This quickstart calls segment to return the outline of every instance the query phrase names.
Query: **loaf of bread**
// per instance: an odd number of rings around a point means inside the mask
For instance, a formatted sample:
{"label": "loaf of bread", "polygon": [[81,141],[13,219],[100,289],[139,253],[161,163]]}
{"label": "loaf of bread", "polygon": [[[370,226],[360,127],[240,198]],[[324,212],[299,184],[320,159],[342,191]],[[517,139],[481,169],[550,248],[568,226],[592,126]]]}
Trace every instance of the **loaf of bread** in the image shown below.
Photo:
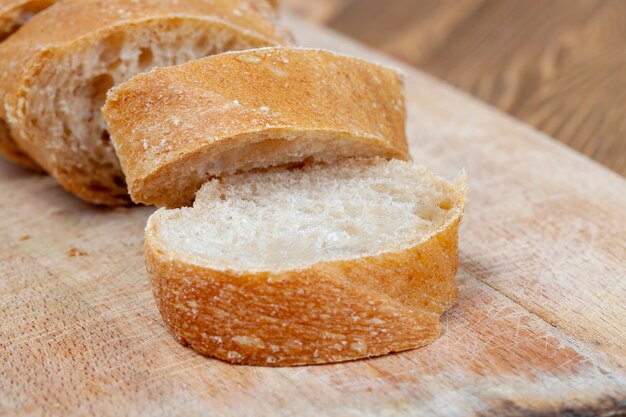
{"label": "loaf of bread", "polygon": [[426,169],[405,161],[376,159],[364,160],[343,160],[329,166],[319,165],[290,170],[282,169],[247,173],[211,180],[202,187],[192,208],[160,209],[149,219],[146,231],[147,266],[157,305],[169,329],[178,341],[204,354],[235,363],[276,366],[328,363],[368,357],[420,347],[434,340],[441,332],[439,316],[455,302],[457,293],[454,277],[457,269],[457,234],[466,198],[466,187],[464,177],[450,183],[436,177]]}
{"label": "loaf of bread", "polygon": [[349,157],[409,158],[405,129],[405,113],[402,77],[395,70],[358,59],[322,50],[287,47],[273,47],[221,54],[169,68],[159,68],[136,77],[112,90],[103,111],[134,201],[158,206],[177,207],[190,204],[200,186],[211,177],[273,166],[297,164],[303,162],[330,162]]}
{"label": "loaf of bread", "polygon": [[58,180],[63,187],[86,201],[107,205],[125,204],[129,202],[125,180],[113,148],[100,110],[109,88],[155,66],[172,65],[224,51],[292,43],[289,34],[276,23],[276,12],[269,2],[262,0],[190,0],[180,1],[158,0],[63,0],[40,13],[0,45],[0,122],[0,150],[9,158],[28,165],[34,162],[25,161],[24,153]]}
{"label": "loaf of bread", "polygon": [[8,37],[39,12],[53,4],[57,0],[0,0],[0,41],[1,41]]}

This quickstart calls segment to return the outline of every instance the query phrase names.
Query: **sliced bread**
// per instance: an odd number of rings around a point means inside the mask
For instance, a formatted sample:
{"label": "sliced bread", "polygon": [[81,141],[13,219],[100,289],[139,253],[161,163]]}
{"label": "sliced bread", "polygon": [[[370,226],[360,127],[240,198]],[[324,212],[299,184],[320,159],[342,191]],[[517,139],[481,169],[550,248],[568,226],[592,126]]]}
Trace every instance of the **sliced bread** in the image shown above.
{"label": "sliced bread", "polygon": [[[12,34],[39,12],[53,4],[56,0],[0,0],[0,42],[4,40]],[[35,171],[41,171],[41,168],[17,146],[11,138],[8,126],[5,121],[0,118],[0,153],[10,160]]]}
{"label": "sliced bread", "polygon": [[142,74],[110,91],[103,111],[134,201],[158,206],[177,207],[190,204],[199,188],[211,177],[273,166],[288,165],[304,161],[329,162],[348,157],[410,158],[405,133],[405,113],[402,77],[396,70],[324,50],[284,47],[274,47],[221,54],[169,68],[158,68],[149,73]]}
{"label": "sliced bread", "polygon": [[405,161],[374,158],[347,160],[331,165],[314,165],[292,170],[280,169],[240,174],[211,180],[202,187],[193,206],[174,210],[160,209],[149,220],[146,229],[147,266],[157,304],[168,328],[178,341],[204,354],[235,363],[276,366],[328,363],[368,357],[415,348],[433,341],[441,332],[439,316],[456,301],[457,234],[466,198],[465,178],[450,182],[438,178],[424,168]]}
{"label": "sliced bread", "polygon": [[[84,200],[99,204],[127,204],[129,199],[123,174],[109,138],[105,122],[100,111],[109,88],[153,67],[177,64],[223,51],[291,43],[291,37],[276,22],[276,11],[268,2],[256,0],[191,0],[179,1],[157,0],[65,0],[47,8],[0,45],[0,122],[0,134],[4,133],[0,146],[6,156],[15,156],[17,150],[25,153],[59,181],[61,185]],[[6,136],[8,126],[10,136]]]}

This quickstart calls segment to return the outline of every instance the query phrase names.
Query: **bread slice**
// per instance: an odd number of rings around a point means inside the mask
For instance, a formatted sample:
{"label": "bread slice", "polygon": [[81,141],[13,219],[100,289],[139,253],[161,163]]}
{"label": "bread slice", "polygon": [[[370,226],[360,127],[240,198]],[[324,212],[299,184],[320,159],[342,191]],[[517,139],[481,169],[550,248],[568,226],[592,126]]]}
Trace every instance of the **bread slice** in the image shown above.
{"label": "bread slice", "polygon": [[5,39],[21,27],[25,23],[38,13],[53,4],[57,0],[0,0],[0,41]]}
{"label": "bread slice", "polygon": [[[0,42],[4,40],[20,28],[25,23],[42,10],[53,4],[56,0],[0,0]],[[9,129],[4,120],[0,119],[0,154],[3,154],[6,158],[32,170],[41,171],[41,168],[29,157],[21,151],[11,139]]]}
{"label": "bread slice", "polygon": [[156,66],[172,65],[227,50],[291,43],[291,37],[276,22],[276,12],[267,1],[249,0],[189,0],[181,1],[159,0],[63,0],[43,11],[0,45],[0,93],[5,106],[0,106],[0,118],[9,126],[11,137],[2,139],[6,155],[12,152],[6,143],[12,141],[60,182],[63,187],[85,200],[93,203],[114,205],[129,203],[124,177],[115,154],[100,110],[108,89],[138,73]]}
{"label": "bread slice", "polygon": [[395,70],[329,51],[289,47],[273,47],[217,55],[171,68],[160,68],[138,76],[112,90],[103,110],[134,201],[158,206],[177,207],[190,204],[199,188],[210,177],[272,166],[287,165],[304,161],[329,162],[348,157],[410,158],[405,133],[405,113],[402,76]]}
{"label": "bread slice", "polygon": [[447,183],[424,168],[405,161],[376,159],[354,159],[331,165],[315,165],[293,170],[277,169],[213,179],[202,187],[193,207],[172,210],[160,209],[149,219],[146,229],[147,266],[156,302],[168,328],[178,341],[206,355],[241,364],[280,366],[328,363],[368,357],[420,347],[435,340],[442,330],[438,317],[456,301],[457,235],[466,197],[465,178]]}

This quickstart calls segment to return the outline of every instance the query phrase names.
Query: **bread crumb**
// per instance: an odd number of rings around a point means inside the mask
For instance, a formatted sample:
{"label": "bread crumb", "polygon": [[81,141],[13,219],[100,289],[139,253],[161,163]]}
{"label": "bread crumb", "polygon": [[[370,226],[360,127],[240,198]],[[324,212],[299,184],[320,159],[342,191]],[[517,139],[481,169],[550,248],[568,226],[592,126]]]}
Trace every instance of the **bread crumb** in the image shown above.
{"label": "bread crumb", "polygon": [[84,256],[88,256],[88,253],[79,249],[75,247],[72,247],[68,250],[67,255],[70,257]]}
{"label": "bread crumb", "polygon": [[255,64],[261,62],[261,58],[257,56],[251,55],[241,55],[235,58],[238,60],[238,61],[251,64]]}
{"label": "bread crumb", "polygon": [[26,241],[30,239],[31,237],[28,235],[23,235],[18,239],[21,241]]}
{"label": "bread crumb", "polygon": [[367,351],[367,346],[365,342],[361,340],[357,340],[350,345],[351,349],[359,353],[360,354],[365,354]]}
{"label": "bread crumb", "polygon": [[243,357],[239,352],[233,351],[228,351],[227,354],[227,358],[233,360],[239,360],[243,359]]}
{"label": "bread crumb", "polygon": [[288,76],[288,73],[282,69],[273,65],[269,65],[268,64],[267,69],[276,76],[279,77],[284,77]]}

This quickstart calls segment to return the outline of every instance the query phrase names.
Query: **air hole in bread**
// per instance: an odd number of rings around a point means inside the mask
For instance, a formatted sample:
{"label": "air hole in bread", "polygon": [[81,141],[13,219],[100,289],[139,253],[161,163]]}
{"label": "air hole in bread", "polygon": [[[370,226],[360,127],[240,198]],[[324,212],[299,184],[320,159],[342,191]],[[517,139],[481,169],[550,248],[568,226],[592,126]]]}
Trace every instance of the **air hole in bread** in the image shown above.
{"label": "air hole in bread", "polygon": [[[231,36],[230,38],[225,40],[223,49],[226,50],[233,50],[240,49],[236,46],[239,42],[236,38]],[[216,52],[212,49],[213,50],[207,51],[206,55],[210,55]]]}
{"label": "air hole in bread", "polygon": [[107,130],[103,130],[101,134],[101,139],[104,144],[106,144],[110,143],[110,135],[108,131]]}
{"label": "air hole in bread", "polygon": [[195,43],[195,48],[198,50],[205,50],[209,47],[210,43],[208,36],[204,35],[198,38]]}
{"label": "air hole in bread", "polygon": [[309,156],[305,158],[304,158],[301,163],[298,164],[298,166],[303,167],[305,166],[314,164],[316,162],[314,156]]}
{"label": "air hole in bread", "polygon": [[154,54],[151,48],[147,47],[148,48],[141,48],[138,60],[138,66],[143,69],[144,69],[150,66],[154,61]]}
{"label": "air hole in bread", "polygon": [[117,59],[115,60],[109,64],[108,63],[107,70],[110,71],[116,71],[122,63],[121,59]]}
{"label": "air hole in bread", "polygon": [[99,61],[109,64],[117,61],[124,46],[126,39],[126,35],[122,32],[114,32],[102,41],[101,46],[101,51]]}
{"label": "air hole in bread", "polygon": [[112,76],[108,74],[102,74],[93,78],[91,82],[92,88],[92,98],[94,103],[94,107],[97,109],[103,106],[106,99],[106,95],[109,89],[111,89],[114,85],[114,80]]}
{"label": "air hole in bread", "polygon": [[453,202],[452,201],[448,199],[443,199],[439,204],[439,208],[446,211],[450,210],[453,206]]}
{"label": "air hole in bread", "polygon": [[119,175],[115,175],[113,178],[114,183],[120,187],[126,187],[126,181],[124,177]]}

